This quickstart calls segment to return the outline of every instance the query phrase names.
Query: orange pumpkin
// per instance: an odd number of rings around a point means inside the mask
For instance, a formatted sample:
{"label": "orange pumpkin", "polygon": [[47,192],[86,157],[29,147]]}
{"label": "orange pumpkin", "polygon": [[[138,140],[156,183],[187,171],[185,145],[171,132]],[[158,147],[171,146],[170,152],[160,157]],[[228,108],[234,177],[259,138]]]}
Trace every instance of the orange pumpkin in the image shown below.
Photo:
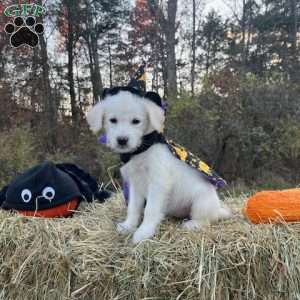
{"label": "orange pumpkin", "polygon": [[265,191],[259,192],[254,195],[247,200],[243,209],[243,213],[251,222],[256,224],[261,223],[280,223],[284,221],[287,222],[295,222],[300,221],[300,189],[287,189],[289,190],[275,191]]}

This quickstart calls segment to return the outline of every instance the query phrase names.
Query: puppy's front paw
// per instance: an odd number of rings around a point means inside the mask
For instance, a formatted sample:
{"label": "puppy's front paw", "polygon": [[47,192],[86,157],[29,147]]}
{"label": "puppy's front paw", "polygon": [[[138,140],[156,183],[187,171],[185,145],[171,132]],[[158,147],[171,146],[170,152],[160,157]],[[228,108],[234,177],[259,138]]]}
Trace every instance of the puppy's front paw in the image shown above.
{"label": "puppy's front paw", "polygon": [[118,223],[117,226],[117,230],[119,233],[124,235],[130,233],[134,232],[136,228],[136,226],[133,226],[135,225],[128,223],[130,222],[124,221],[126,222]]}
{"label": "puppy's front paw", "polygon": [[190,231],[196,231],[200,230],[203,224],[199,221],[194,220],[191,220],[183,222],[182,227],[184,229]]}
{"label": "puppy's front paw", "polygon": [[155,229],[154,229],[150,227],[141,227],[134,233],[132,241],[134,245],[146,239],[152,238],[153,237],[155,233]]}

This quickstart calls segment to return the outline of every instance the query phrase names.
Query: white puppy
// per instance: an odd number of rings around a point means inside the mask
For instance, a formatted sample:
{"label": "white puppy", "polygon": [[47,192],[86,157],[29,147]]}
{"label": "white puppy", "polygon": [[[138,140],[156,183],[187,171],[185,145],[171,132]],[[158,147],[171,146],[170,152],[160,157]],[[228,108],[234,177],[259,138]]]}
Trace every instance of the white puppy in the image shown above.
{"label": "white puppy", "polygon": [[[215,187],[196,170],[177,158],[171,153],[166,144],[156,143],[145,151],[132,157],[121,169],[122,176],[129,184],[129,202],[126,220],[118,225],[118,232],[125,233],[134,232],[133,239],[134,244],[152,237],[161,221],[167,216],[172,216],[191,219],[184,222],[183,226],[188,229],[199,229],[202,225],[220,218],[230,217],[230,213],[226,208],[222,208]],[[87,120],[92,130],[97,133],[103,126],[107,135],[107,145],[114,151],[118,153],[129,153],[134,151],[142,144],[144,136],[154,131],[161,132],[164,125],[164,110],[148,99],[133,94],[127,91],[121,91],[114,95],[108,95],[105,99],[94,106],[87,115]],[[142,222],[141,221],[144,210],[144,217]]]}

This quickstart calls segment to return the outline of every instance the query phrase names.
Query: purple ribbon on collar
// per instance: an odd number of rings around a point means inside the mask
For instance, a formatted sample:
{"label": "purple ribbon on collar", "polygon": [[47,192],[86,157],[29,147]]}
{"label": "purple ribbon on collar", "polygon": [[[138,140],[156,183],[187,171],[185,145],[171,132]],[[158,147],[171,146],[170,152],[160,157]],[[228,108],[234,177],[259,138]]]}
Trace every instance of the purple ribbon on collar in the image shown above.
{"label": "purple ribbon on collar", "polygon": [[97,140],[99,144],[107,144],[107,138],[106,134],[101,134],[98,138]]}
{"label": "purple ribbon on collar", "polygon": [[[124,181],[123,180],[122,188],[126,206],[128,206],[129,196],[129,186],[128,182]],[[97,138],[99,144],[103,144],[103,145],[107,144],[107,138],[106,134],[101,134],[98,138],[98,140]]]}
{"label": "purple ribbon on collar", "polygon": [[166,114],[166,111],[167,113],[168,103],[166,101],[162,100],[162,107]]}
{"label": "purple ribbon on collar", "polygon": [[125,199],[125,203],[127,207],[128,206],[129,198],[129,186],[128,182],[124,181],[123,182],[123,186],[122,190],[123,188],[123,194]]}

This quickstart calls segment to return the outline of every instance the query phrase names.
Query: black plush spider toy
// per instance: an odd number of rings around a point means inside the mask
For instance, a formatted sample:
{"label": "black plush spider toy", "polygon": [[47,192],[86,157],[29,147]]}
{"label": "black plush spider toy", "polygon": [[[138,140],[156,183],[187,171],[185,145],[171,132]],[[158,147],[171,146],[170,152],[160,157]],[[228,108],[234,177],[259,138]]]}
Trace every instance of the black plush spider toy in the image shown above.
{"label": "black plush spider toy", "polygon": [[30,169],[18,176],[7,186],[0,191],[0,206],[4,209],[10,209],[15,210],[22,214],[27,216],[50,217],[66,217],[71,215],[77,208],[81,200],[85,200],[91,203],[95,198],[102,202],[111,195],[109,192],[104,190],[99,190],[96,180],[87,173],[74,164],[55,164],[51,162],[45,162]]}

